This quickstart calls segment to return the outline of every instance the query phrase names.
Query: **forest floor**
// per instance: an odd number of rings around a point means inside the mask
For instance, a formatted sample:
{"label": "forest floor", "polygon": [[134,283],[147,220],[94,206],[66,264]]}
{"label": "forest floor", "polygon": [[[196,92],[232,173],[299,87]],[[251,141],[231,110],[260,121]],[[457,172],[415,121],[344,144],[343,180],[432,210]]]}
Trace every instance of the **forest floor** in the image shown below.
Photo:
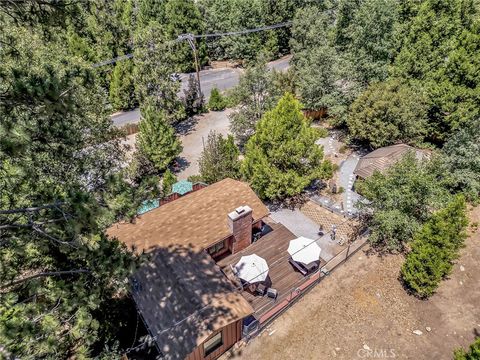
{"label": "forest floor", "polygon": [[[441,283],[437,293],[428,300],[423,301],[407,294],[398,279],[399,271],[404,259],[400,254],[381,257],[366,250],[359,252],[337,269],[270,325],[257,337],[245,346],[238,348],[229,355],[236,359],[347,359],[384,358],[409,359],[451,359],[453,350],[459,347],[467,347],[480,332],[480,232],[473,228],[450,277]],[[480,222],[480,206],[471,211],[471,223]],[[420,330],[422,335],[415,335],[414,330]]]}

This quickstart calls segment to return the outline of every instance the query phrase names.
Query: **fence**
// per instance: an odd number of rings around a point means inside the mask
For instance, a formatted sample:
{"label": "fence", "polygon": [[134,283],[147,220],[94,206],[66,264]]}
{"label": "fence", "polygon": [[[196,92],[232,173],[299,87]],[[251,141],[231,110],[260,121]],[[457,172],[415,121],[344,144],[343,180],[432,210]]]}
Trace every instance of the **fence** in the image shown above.
{"label": "fence", "polygon": [[327,108],[322,108],[318,110],[303,110],[303,114],[307,117],[312,119],[313,120],[318,120],[322,118],[324,118],[328,116]]}
{"label": "fence", "polygon": [[[326,276],[330,274],[335,269],[346,261],[350,257],[363,247],[367,241],[367,230],[355,241],[350,244],[331,259],[322,267],[316,272],[306,277],[297,283],[290,291],[279,298],[270,309],[266,311],[262,308],[256,310],[254,314],[259,321],[260,325],[259,332],[291,306],[316,285]],[[248,342],[249,338],[246,339]]]}

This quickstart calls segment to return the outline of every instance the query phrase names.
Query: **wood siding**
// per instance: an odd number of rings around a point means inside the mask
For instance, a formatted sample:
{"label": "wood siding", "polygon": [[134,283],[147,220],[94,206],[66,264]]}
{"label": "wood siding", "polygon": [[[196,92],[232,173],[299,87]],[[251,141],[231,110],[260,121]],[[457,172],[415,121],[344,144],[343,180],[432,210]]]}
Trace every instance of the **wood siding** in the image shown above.
{"label": "wood siding", "polygon": [[220,330],[212,334],[206,341],[211,338],[217,334],[221,331],[222,333],[223,345],[209,355],[205,357],[204,354],[204,345],[202,344],[196,347],[192,353],[185,359],[190,360],[212,360],[216,359],[224,353],[233,346],[236,342],[240,340],[242,336],[242,327],[243,319],[228,325]]}

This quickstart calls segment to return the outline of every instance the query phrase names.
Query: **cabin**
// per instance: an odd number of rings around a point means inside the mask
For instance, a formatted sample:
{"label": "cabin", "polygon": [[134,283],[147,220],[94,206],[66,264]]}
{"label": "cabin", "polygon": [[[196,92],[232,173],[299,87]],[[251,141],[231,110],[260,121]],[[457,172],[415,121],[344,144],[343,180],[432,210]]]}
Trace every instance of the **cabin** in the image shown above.
{"label": "cabin", "polygon": [[132,296],[162,358],[167,359],[211,360],[216,359],[242,338],[242,322],[254,311],[251,305],[220,269],[216,262],[240,252],[248,247],[261,236],[266,225],[264,219],[270,214],[267,208],[246,183],[231,179],[224,180],[185,195],[142,214],[131,223],[124,222],[112,225],[107,232],[110,237],[116,238],[138,253],[144,253],[150,258],[132,277]]}
{"label": "cabin", "polygon": [[354,171],[354,174],[357,179],[366,179],[373,175],[373,173],[377,171],[383,173],[389,168],[404,157],[408,153],[413,153],[418,160],[421,160],[429,157],[429,153],[427,151],[415,148],[405,144],[398,144],[380,148],[373,151],[362,157],[359,161]]}

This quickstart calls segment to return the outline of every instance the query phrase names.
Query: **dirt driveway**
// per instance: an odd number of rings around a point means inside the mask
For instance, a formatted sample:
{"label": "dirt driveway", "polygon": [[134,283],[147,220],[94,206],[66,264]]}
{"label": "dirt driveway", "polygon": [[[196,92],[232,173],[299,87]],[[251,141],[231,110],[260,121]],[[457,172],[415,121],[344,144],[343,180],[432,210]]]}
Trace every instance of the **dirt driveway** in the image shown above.
{"label": "dirt driveway", "polygon": [[231,109],[226,109],[228,110],[216,112],[212,111],[195,117],[195,123],[190,125],[186,124],[185,129],[176,132],[179,132],[183,147],[183,152],[179,155],[179,159],[181,170],[177,175],[178,179],[185,179],[189,176],[199,174],[198,160],[203,149],[203,142],[207,140],[208,135],[211,130],[215,131],[220,134],[225,135],[229,133],[229,126],[230,124],[228,116],[232,111]]}
{"label": "dirt driveway", "polygon": [[[368,256],[363,252],[356,253],[347,263],[340,267],[296,304],[280,317],[261,335],[239,350],[234,357],[248,360],[261,359],[371,359],[375,358],[418,359],[451,359],[453,348],[469,346],[480,330],[480,235],[478,230],[468,240],[450,278],[442,283],[438,292],[429,301],[422,301],[407,295],[397,279],[403,256],[389,256],[382,258],[375,255]],[[472,222],[480,220],[480,206],[472,213]],[[421,335],[414,334],[413,330],[421,330]]]}

